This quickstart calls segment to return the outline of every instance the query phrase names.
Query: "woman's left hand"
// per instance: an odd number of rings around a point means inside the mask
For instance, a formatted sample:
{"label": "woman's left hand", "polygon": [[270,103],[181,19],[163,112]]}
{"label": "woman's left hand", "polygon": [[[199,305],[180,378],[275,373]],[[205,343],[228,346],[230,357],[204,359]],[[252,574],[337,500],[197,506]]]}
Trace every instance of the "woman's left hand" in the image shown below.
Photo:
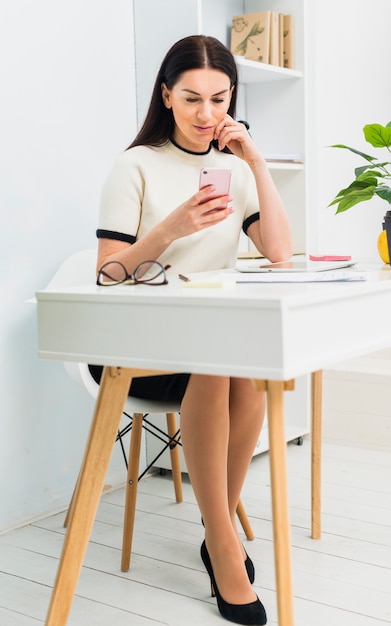
{"label": "woman's left hand", "polygon": [[216,127],[214,137],[218,142],[219,149],[221,150],[228,147],[234,155],[240,158],[250,164],[255,162],[262,158],[258,149],[250,136],[246,127],[243,123],[235,121],[232,117],[226,114]]}

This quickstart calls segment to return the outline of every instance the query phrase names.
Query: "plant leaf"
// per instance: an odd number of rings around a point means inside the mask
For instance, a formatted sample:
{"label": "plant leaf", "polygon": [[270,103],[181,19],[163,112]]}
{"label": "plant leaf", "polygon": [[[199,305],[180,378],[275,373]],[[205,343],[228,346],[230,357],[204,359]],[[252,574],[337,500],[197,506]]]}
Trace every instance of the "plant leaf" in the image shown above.
{"label": "plant leaf", "polygon": [[336,214],[343,212],[349,209],[353,206],[361,202],[367,201],[371,199],[375,192],[376,187],[368,187],[362,190],[357,190],[347,195],[339,202]]}
{"label": "plant leaf", "polygon": [[390,187],[381,185],[375,189],[375,194],[386,201],[391,204],[391,189]]}
{"label": "plant leaf", "polygon": [[386,127],[379,124],[369,124],[364,126],[363,130],[366,141],[375,147],[385,147],[387,148],[391,146],[391,127]]}
{"label": "plant leaf", "polygon": [[371,164],[369,165],[368,165],[356,168],[355,171],[356,179],[361,177],[366,171],[369,175],[378,177],[382,178],[386,177],[386,173],[373,169],[380,166],[378,165],[385,165],[383,164]]}
{"label": "plant leaf", "polygon": [[373,157],[355,149],[345,145],[341,144],[336,144],[329,147],[335,148],[339,148],[346,149],[362,157],[368,161],[372,162],[372,161],[376,160],[376,157]]}
{"label": "plant leaf", "polygon": [[364,191],[370,187],[376,188],[377,182],[376,178],[373,177],[365,179],[353,181],[348,187],[343,189],[339,191],[335,198],[330,204],[329,206],[338,202],[343,198],[349,195],[359,192]]}
{"label": "plant leaf", "polygon": [[[344,149],[348,150],[364,159],[368,162],[366,165],[355,168],[355,178],[349,186],[340,190],[336,196],[328,206],[337,205],[337,209],[336,213],[340,213],[349,209],[356,204],[372,199],[375,195],[386,201],[391,205],[391,187],[383,184],[391,179],[391,171],[387,168],[391,165],[391,161],[380,162],[377,158],[343,144],[336,144],[329,147]],[[385,127],[380,124],[368,124],[364,126],[363,130],[366,141],[376,148],[385,148],[391,153],[391,120]]]}
{"label": "plant leaf", "polygon": [[[377,176],[375,175],[377,174],[372,171],[366,171],[357,176],[355,181],[352,182],[358,182],[365,183],[366,186],[377,185],[378,183]],[[383,178],[383,175],[379,177]]]}

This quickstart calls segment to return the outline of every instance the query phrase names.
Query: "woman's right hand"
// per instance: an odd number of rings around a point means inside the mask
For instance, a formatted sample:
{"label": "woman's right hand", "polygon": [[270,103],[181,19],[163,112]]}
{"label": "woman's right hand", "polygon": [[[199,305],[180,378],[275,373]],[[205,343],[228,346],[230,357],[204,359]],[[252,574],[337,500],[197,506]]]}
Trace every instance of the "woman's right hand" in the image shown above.
{"label": "woman's right hand", "polygon": [[229,204],[232,200],[232,196],[226,195],[207,200],[213,193],[215,189],[213,185],[208,185],[197,192],[188,200],[171,212],[160,225],[170,234],[172,240],[187,236],[202,230],[213,226],[223,221],[232,214],[234,210]]}
{"label": "woman's right hand", "polygon": [[161,222],[150,231],[131,245],[121,241],[109,239],[99,239],[98,250],[98,268],[108,261],[119,261],[125,265],[127,271],[131,274],[140,262],[150,259],[157,259],[168,247],[175,240],[213,226],[225,220],[235,210],[228,205],[232,200],[231,196],[226,195],[210,200],[206,200],[214,191],[213,186],[210,185],[201,189],[188,200],[175,209]]}

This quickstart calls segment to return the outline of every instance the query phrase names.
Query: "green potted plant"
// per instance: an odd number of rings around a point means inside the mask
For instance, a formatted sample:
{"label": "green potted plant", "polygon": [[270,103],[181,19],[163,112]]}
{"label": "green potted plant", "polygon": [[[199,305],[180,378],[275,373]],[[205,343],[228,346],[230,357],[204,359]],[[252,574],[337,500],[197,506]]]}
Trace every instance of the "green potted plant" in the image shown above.
{"label": "green potted plant", "polygon": [[[391,205],[391,187],[388,183],[391,179],[391,161],[369,155],[358,150],[342,144],[330,146],[334,148],[346,149],[360,156],[367,163],[355,168],[355,177],[348,187],[342,188],[328,206],[337,205],[336,214],[344,212],[360,202],[369,201],[376,195]],[[387,150],[389,159],[391,154],[391,121],[385,126],[378,124],[369,124],[364,126],[363,131],[365,140],[375,148]],[[378,244],[379,254],[384,262],[390,263],[391,253],[391,210],[386,210],[383,226],[383,231],[379,237]]]}

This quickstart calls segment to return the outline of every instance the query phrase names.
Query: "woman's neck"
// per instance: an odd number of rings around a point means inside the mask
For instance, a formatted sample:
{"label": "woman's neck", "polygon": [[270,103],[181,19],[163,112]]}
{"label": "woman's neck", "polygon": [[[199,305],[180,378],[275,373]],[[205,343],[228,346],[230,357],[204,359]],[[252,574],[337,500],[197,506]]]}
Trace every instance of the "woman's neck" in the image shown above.
{"label": "woman's neck", "polygon": [[203,151],[193,151],[183,147],[176,142],[172,137],[171,141],[174,146],[186,153],[196,155],[205,155],[209,153],[212,147],[212,143],[210,143],[207,149]]}

